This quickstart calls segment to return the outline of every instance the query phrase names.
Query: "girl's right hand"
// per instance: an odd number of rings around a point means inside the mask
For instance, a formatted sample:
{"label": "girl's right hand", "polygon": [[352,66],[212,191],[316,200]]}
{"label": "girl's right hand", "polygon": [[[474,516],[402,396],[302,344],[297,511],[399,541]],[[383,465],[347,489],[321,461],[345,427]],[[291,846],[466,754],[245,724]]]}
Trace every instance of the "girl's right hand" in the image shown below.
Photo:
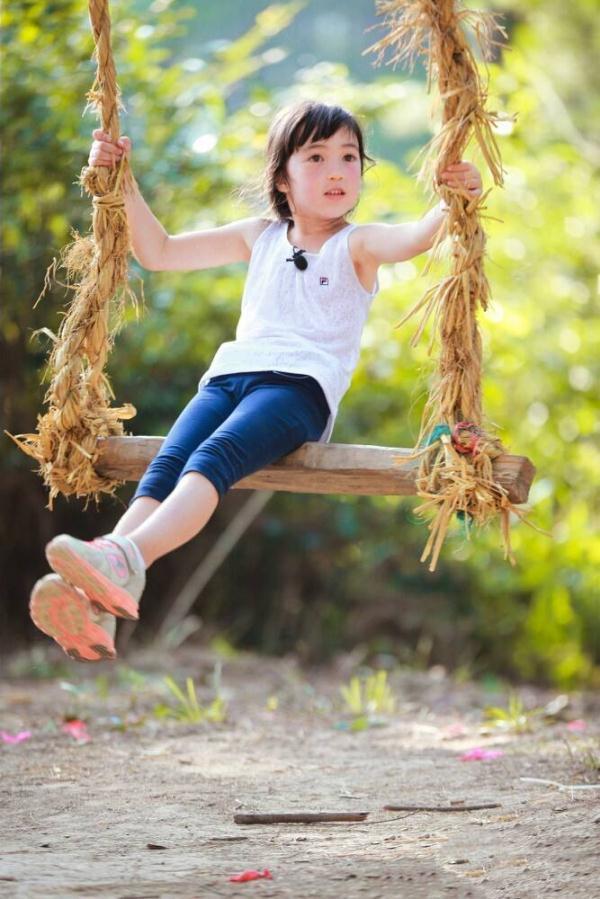
{"label": "girl's right hand", "polygon": [[113,142],[111,136],[99,129],[95,129],[92,133],[94,140],[92,144],[88,160],[88,166],[105,167],[114,167],[124,156],[129,157],[132,147],[131,140],[127,137],[121,137],[117,142]]}

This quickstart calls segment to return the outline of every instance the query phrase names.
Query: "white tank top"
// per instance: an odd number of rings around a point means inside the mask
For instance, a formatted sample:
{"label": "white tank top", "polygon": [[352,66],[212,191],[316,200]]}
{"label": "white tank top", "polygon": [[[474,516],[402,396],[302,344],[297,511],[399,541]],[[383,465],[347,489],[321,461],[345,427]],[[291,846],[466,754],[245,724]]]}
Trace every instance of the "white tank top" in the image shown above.
{"label": "white tank top", "polygon": [[201,387],[216,375],[267,370],[310,375],[318,381],[326,397],[331,413],[319,442],[329,442],[340,402],[350,385],[353,373],[359,359],[361,334],[373,299],[379,289],[378,279],[372,292],[366,290],[357,277],[348,247],[348,236],[357,225],[349,224],[325,241],[318,253],[305,253],[309,265],[302,272],[289,260],[293,249],[287,237],[289,223],[276,221],[267,226],[256,240],[251,253],[235,340],[222,343],[199,383]]}

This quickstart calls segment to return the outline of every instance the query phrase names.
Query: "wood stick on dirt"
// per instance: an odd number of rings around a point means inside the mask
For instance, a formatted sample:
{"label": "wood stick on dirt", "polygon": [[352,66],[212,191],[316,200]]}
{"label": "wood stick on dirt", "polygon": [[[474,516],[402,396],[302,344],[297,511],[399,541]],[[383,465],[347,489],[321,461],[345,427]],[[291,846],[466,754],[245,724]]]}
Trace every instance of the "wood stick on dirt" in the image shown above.
{"label": "wood stick on dirt", "polygon": [[445,812],[470,811],[502,807],[500,803],[483,803],[479,804],[458,803],[450,805],[420,805],[416,804],[388,805],[383,806],[384,810],[395,811],[412,811]]}
{"label": "wood stick on dirt", "polygon": [[551,780],[529,777],[519,777],[522,782],[536,783],[555,787],[562,791],[579,791],[596,790],[600,789],[600,783],[592,784],[564,784]]}
{"label": "wood stick on dirt", "polygon": [[237,824],[265,824],[288,823],[301,823],[306,824],[328,822],[356,822],[365,820],[370,812],[363,812],[343,813],[339,812],[329,813],[321,812],[323,813],[282,813],[260,814],[247,813],[234,815],[234,822]]}

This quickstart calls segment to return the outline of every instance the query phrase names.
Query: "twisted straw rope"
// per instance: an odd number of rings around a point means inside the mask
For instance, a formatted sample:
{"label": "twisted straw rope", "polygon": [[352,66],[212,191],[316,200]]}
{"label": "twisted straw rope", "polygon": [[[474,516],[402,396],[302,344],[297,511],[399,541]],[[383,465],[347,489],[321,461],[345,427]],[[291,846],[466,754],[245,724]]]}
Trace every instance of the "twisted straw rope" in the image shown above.
{"label": "twisted straw rope", "polygon": [[[451,274],[429,290],[395,327],[421,312],[421,320],[410,344],[415,346],[432,314],[434,318],[429,355],[438,332],[441,345],[435,380],[423,413],[418,444],[442,421],[451,433],[457,423],[470,422],[476,448],[467,456],[446,433],[408,458],[421,457],[416,493],[427,501],[416,509],[417,514],[434,512],[429,539],[420,560],[424,562],[431,556],[429,570],[434,572],[452,515],[459,511],[467,524],[469,516],[479,527],[500,514],[506,559],[515,564],[510,545],[509,515],[511,511],[524,520],[524,513],[507,500],[507,491],[493,480],[492,460],[505,450],[500,441],[482,427],[481,373],[482,349],[477,317],[478,305],[486,311],[491,291],[484,270],[486,236],[479,220],[489,191],[475,198],[466,190],[439,184],[439,175],[451,164],[459,161],[468,142],[474,135],[496,186],[503,184],[500,154],[492,129],[500,116],[485,109],[486,94],[479,77],[476,63],[463,31],[463,23],[471,26],[484,57],[488,59],[493,45],[502,46],[490,36],[497,29],[506,39],[506,33],[491,13],[459,9],[455,0],[378,0],[377,9],[387,27],[387,35],[367,50],[378,52],[378,64],[390,49],[392,64],[408,61],[412,71],[416,55],[422,55],[427,71],[427,92],[436,76],[442,104],[442,128],[425,149],[426,156],[417,177],[442,197],[449,209],[444,227],[437,234],[425,275],[447,237],[451,244]],[[408,461],[405,455],[398,462]]]}
{"label": "twisted straw rope", "polygon": [[[113,493],[119,482],[100,476],[95,470],[97,438],[124,433],[122,420],[135,416],[134,406],[110,407],[114,395],[104,368],[121,318],[126,297],[137,301],[127,282],[130,243],[123,193],[136,183],[125,157],[115,171],[104,167],[83,167],[78,183],[92,196],[92,234],[83,237],[74,232],[75,240],[61,251],[60,263],[67,271],[66,288],[76,292],[56,336],[47,329],[42,329],[54,342],[48,365],[52,379],[44,400],[49,409],[38,420],[38,433],[14,436],[19,447],[38,461],[45,484],[49,487],[49,508],[60,491],[63,495],[92,496],[97,501],[101,492]],[[119,111],[122,107],[111,48],[111,25],[107,0],[89,0],[89,14],[95,45],[93,57],[97,62],[95,81],[87,96],[88,104],[99,112],[102,127],[115,141],[119,136]],[[54,259],[46,274],[42,297],[56,274],[58,260]]]}

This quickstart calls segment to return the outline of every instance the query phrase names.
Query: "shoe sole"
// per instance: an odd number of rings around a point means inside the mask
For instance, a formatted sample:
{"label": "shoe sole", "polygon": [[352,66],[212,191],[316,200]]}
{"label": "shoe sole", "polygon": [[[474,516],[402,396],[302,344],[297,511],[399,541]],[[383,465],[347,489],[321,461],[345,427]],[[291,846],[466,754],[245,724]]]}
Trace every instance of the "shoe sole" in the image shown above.
{"label": "shoe sole", "polygon": [[78,661],[100,661],[117,658],[114,643],[105,630],[91,620],[89,604],[69,584],[42,580],[34,586],[29,604],[30,614],[36,627],[56,641],[67,655]]}
{"label": "shoe sole", "polygon": [[56,538],[46,548],[46,557],[52,569],[67,581],[83,590],[90,601],[94,601],[105,610],[116,616],[134,620],[139,618],[138,607],[130,594],[113,582],[101,572],[73,551],[69,546],[59,542],[61,538]]}

